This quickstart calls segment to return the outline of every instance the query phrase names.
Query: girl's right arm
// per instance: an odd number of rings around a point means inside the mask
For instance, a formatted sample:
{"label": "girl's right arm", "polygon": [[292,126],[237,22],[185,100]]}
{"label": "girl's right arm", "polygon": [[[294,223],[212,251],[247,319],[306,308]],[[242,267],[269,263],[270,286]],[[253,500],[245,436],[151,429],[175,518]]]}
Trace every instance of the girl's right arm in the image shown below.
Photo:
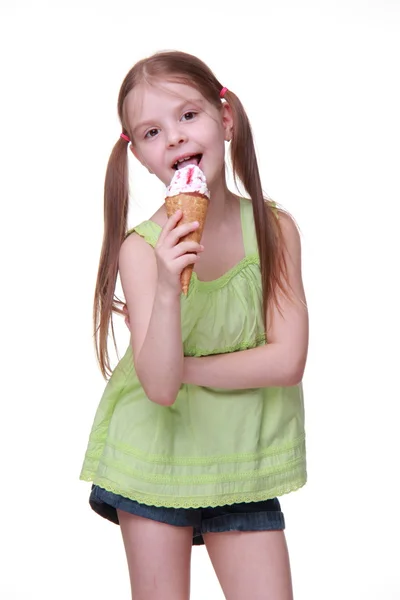
{"label": "girl's right arm", "polygon": [[182,237],[197,228],[198,224],[177,225],[183,214],[179,210],[166,222],[154,251],[146,241],[137,234],[130,235],[121,246],[119,261],[119,268],[123,290],[129,314],[132,348],[136,372],[147,397],[158,404],[168,406],[174,403],[182,382],[184,358],[183,353],[181,327],[180,296],[181,292],[180,275],[184,267],[195,262],[202,247],[195,242],[178,242]]}

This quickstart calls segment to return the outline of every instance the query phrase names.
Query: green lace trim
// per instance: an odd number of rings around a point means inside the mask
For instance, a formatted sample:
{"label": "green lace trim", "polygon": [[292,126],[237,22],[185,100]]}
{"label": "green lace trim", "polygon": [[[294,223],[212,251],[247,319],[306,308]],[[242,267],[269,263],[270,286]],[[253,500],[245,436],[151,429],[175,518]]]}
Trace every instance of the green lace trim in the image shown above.
{"label": "green lace trim", "polygon": [[138,502],[147,505],[159,507],[174,508],[196,508],[213,507],[229,505],[237,503],[262,501],[269,498],[278,497],[295,491],[303,487],[308,480],[305,471],[302,476],[296,477],[290,484],[271,486],[267,490],[256,492],[242,492],[234,494],[224,494],[208,496],[182,498],[181,496],[172,496],[168,497],[152,494],[144,494],[140,492],[130,492],[116,485],[105,477],[94,478],[83,474],[80,478],[81,480],[94,483],[100,487],[110,492]]}
{"label": "green lace trim", "polygon": [[[272,447],[266,448],[259,452],[253,453],[248,453],[221,455],[202,457],[172,456],[146,453],[123,443],[114,441],[111,442],[107,440],[106,445],[128,455],[135,457],[148,463],[186,466],[196,466],[212,464],[248,462],[255,461],[265,458],[283,454],[302,446],[305,441],[305,435],[303,434],[290,443],[277,447]],[[100,460],[103,453],[103,448],[98,452],[88,452],[88,456],[95,460]],[[100,436],[93,436],[93,442],[103,443],[103,438]]]}

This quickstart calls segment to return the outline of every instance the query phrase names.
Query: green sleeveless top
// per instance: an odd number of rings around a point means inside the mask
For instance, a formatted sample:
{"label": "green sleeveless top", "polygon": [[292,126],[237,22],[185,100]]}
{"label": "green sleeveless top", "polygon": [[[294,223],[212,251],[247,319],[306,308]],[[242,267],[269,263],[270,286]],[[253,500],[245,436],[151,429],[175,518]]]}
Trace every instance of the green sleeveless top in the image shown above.
{"label": "green sleeveless top", "polygon": [[[210,507],[272,498],[294,490],[306,483],[306,471],[303,393],[302,385],[241,390],[228,390],[182,384],[174,405],[168,407],[160,406],[147,398],[135,372],[131,346],[115,368],[107,385],[96,413],[80,477],[107,490],[148,505],[182,508]],[[182,332],[184,355],[197,357],[249,349],[265,344],[260,268],[251,201],[241,198],[241,215],[245,257],[222,277],[210,282],[201,282],[193,272],[188,296],[181,295]],[[146,221],[133,229],[154,247],[161,230],[153,221]],[[154,377],[158,373],[154,365]]]}

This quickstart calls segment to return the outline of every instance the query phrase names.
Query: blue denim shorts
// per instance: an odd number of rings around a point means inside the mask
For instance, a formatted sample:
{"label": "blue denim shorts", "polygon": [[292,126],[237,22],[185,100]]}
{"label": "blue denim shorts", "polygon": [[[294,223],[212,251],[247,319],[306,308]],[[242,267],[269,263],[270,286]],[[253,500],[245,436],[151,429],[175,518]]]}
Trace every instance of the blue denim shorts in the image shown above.
{"label": "blue denim shorts", "polygon": [[139,516],[178,527],[193,527],[193,545],[204,545],[203,533],[235,531],[258,531],[283,530],[286,526],[278,498],[269,499],[257,502],[241,503],[223,506],[193,509],[154,507],[142,504],[135,501],[107,491],[93,484],[89,501],[90,505],[95,512],[114,523],[119,524],[117,509]]}

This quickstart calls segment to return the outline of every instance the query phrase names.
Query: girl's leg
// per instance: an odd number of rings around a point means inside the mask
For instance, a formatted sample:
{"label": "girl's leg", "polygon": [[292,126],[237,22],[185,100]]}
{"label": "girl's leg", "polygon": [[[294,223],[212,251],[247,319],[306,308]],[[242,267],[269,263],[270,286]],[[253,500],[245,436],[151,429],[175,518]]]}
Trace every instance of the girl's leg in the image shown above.
{"label": "girl's leg", "polygon": [[293,600],[293,596],[288,552],[285,537],[283,531],[255,531],[249,532],[229,531],[227,532],[203,534],[205,544],[217,576],[227,600],[242,600],[246,598],[253,600]]}
{"label": "girl's leg", "polygon": [[193,531],[193,527],[176,527],[127,513],[123,511],[117,511],[125,548],[129,570],[132,593],[132,600],[189,600],[190,588],[190,565]]}

